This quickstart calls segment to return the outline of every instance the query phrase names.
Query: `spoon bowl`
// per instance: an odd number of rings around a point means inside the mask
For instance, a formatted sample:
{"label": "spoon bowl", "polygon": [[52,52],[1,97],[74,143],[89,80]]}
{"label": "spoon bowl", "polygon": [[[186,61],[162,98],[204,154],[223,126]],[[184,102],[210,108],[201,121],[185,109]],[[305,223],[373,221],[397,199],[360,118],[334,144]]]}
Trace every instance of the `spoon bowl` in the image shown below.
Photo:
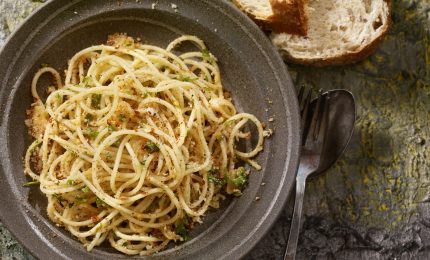
{"label": "spoon bowl", "polygon": [[[330,106],[328,118],[328,127],[321,161],[317,171],[309,177],[313,177],[326,171],[339,159],[346,149],[352,137],[356,119],[356,108],[354,96],[349,91],[341,89],[327,91],[323,95],[329,95],[330,99]],[[316,99],[311,104],[312,109],[314,109],[316,105]]]}

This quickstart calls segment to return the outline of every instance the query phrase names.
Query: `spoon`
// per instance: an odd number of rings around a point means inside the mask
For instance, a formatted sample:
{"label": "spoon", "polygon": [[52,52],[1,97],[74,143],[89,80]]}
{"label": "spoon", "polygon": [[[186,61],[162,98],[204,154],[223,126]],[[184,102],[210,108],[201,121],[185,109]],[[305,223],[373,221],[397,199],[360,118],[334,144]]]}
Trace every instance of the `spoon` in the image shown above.
{"label": "spoon", "polygon": [[[351,92],[341,89],[336,90],[331,90],[323,94],[323,96],[329,94],[330,98],[330,105],[328,127],[324,146],[322,159],[317,171],[309,177],[314,177],[324,172],[332,166],[340,157],[346,149],[352,137],[356,119],[356,106],[354,97]],[[315,99],[311,104],[311,110],[316,105]]]}
{"label": "spoon", "polygon": [[[331,90],[323,94],[323,96],[329,95],[330,103],[328,114],[328,125],[321,157],[319,165],[316,171],[312,173],[309,177],[314,177],[322,173],[332,166],[345,151],[352,136],[356,118],[356,107],[354,98],[351,92],[339,89],[340,90]],[[297,248],[297,244],[300,228],[300,220],[302,212],[303,194],[301,198],[297,199],[295,203],[299,203],[301,205],[295,205],[295,210],[293,214],[293,219],[292,223],[299,223],[295,225],[291,225],[289,238],[287,248],[284,256],[284,260],[291,260],[295,259]],[[315,110],[317,100],[313,100],[310,105],[309,109],[312,111]],[[304,183],[302,183],[304,192]],[[298,182],[296,185],[300,185]]]}

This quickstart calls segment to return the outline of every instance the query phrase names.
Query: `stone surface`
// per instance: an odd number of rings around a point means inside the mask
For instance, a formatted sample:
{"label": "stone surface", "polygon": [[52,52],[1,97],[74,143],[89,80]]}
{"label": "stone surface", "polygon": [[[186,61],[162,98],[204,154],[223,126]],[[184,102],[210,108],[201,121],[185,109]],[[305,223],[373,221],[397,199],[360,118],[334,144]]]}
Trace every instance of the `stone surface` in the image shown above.
{"label": "stone surface", "polygon": [[[310,182],[306,190],[305,207],[305,221],[299,244],[299,259],[428,259],[430,218],[429,185],[429,150],[427,145],[429,141],[430,75],[430,1],[393,1],[393,25],[388,36],[375,54],[366,60],[357,64],[334,68],[312,68],[294,65],[290,65],[290,70],[295,79],[296,85],[305,84],[324,89],[344,88],[353,91],[358,104],[358,118],[354,136],[348,150],[341,160],[324,175]],[[276,243],[285,246],[287,234],[283,236],[274,236],[282,225],[286,225],[291,212],[287,210],[261,245],[249,255],[250,260],[257,253],[268,259],[282,259],[278,252],[272,251],[269,245]]]}
{"label": "stone surface", "polygon": [[[395,0],[393,4],[393,25],[388,36],[375,54],[366,60],[357,64],[332,68],[314,68],[290,65],[289,69],[297,85],[305,84],[324,89],[344,88],[354,92],[358,105],[358,117],[355,132],[349,148],[341,160],[325,174],[308,183],[305,200],[305,220],[300,238],[298,259],[430,259],[430,151],[427,147],[430,142],[430,51],[430,2],[426,0]],[[292,208],[290,202],[272,229],[246,259],[282,259],[288,235],[288,229]],[[39,5],[41,1],[19,0],[0,0],[0,47],[5,39],[27,15]],[[4,227],[0,224],[0,259],[33,259],[16,241]]]}
{"label": "stone surface", "polygon": [[4,260],[15,259],[24,259],[33,260],[34,258],[15,240],[10,232],[1,224],[0,225],[0,259]]}

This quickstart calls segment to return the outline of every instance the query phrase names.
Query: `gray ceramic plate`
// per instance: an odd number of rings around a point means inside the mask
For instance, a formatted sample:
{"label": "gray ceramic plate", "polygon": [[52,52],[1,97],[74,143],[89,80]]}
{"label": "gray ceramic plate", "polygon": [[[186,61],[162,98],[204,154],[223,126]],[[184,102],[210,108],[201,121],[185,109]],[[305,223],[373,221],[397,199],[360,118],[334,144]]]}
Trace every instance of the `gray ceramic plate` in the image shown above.
{"label": "gray ceramic plate", "polygon": [[[0,118],[0,149],[1,161],[0,184],[0,218],[23,245],[36,257],[42,259],[108,259],[125,257],[106,246],[87,252],[79,242],[62,229],[51,224],[45,213],[46,200],[40,193],[37,187],[25,188],[21,185],[27,181],[23,173],[22,158],[30,141],[24,122],[26,116],[25,112],[31,103],[30,84],[33,75],[42,63],[47,63],[57,68],[64,68],[69,58],[77,51],[88,46],[105,42],[108,34],[119,32],[125,32],[132,36],[141,37],[143,41],[165,47],[169,41],[182,34],[192,34],[202,38],[219,60],[224,84],[233,94],[235,102],[241,111],[246,111],[254,114],[276,132],[265,144],[265,149],[258,159],[264,170],[252,174],[249,185],[242,197],[232,200],[221,210],[212,212],[205,218],[205,222],[194,230],[190,241],[157,254],[153,259],[238,259],[251,249],[268,230],[279,214],[293,185],[294,176],[298,163],[299,141],[298,105],[291,80],[281,59],[263,33],[245,16],[236,10],[229,2],[209,0],[137,0],[124,1],[114,0],[55,0],[47,3],[33,15],[11,36],[0,54],[0,80],[1,84],[0,103],[2,114]],[[274,118],[274,122],[268,122],[270,117]],[[178,6],[172,9],[172,2]],[[255,202],[257,196],[262,199]],[[153,3],[157,3],[152,10]]]}

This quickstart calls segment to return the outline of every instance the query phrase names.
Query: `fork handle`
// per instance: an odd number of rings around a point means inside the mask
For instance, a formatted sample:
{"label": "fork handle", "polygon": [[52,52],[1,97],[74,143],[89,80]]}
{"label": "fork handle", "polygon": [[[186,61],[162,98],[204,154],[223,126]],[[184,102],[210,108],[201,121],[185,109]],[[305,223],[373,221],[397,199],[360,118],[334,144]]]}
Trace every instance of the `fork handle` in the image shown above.
{"label": "fork handle", "polygon": [[289,236],[286,251],[284,256],[284,260],[294,260],[296,255],[298,239],[300,231],[302,211],[306,180],[308,175],[308,173],[300,171],[306,171],[306,169],[300,169],[300,167],[296,179],[296,192],[295,203],[292,222],[291,223]]}

